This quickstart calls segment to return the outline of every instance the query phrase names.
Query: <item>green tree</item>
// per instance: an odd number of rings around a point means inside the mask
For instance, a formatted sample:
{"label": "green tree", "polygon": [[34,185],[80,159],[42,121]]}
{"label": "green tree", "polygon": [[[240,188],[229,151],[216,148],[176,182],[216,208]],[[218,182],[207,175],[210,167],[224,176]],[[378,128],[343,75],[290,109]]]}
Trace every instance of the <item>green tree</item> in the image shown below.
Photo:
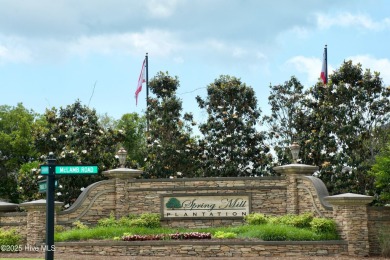
{"label": "green tree", "polygon": [[177,77],[171,77],[168,73],[160,72],[149,82],[150,90],[155,97],[150,97],[148,101],[149,104],[147,114],[150,124],[147,140],[147,148],[148,152],[145,178],[190,177],[196,175],[197,168],[196,153],[197,149],[195,140],[191,137],[191,130],[190,125],[192,121],[192,115],[187,113],[182,116],[182,101],[176,97],[176,91],[179,86],[179,81]]}
{"label": "green tree", "polygon": [[382,151],[376,158],[375,163],[372,167],[371,171],[370,172],[375,178],[375,184],[376,186],[380,191],[379,199],[384,203],[390,203],[390,142],[388,142],[386,146]]}
{"label": "green tree", "polygon": [[132,164],[131,167],[137,168],[145,165],[145,159],[147,155],[146,150],[146,118],[140,116],[136,113],[132,113],[123,115],[117,124],[116,128],[125,132],[125,137],[123,144],[124,148],[128,151],[128,161]]}
{"label": "green tree", "polygon": [[303,103],[305,95],[303,90],[303,86],[298,79],[293,76],[290,80],[281,85],[270,86],[271,91],[268,98],[271,109],[271,114],[264,117],[264,121],[268,126],[268,139],[272,148],[275,152],[279,164],[282,165],[292,162],[291,153],[289,147],[293,142],[299,142],[299,140],[305,140],[306,131],[308,126],[305,114],[307,110]]}
{"label": "green tree", "polygon": [[33,146],[33,137],[32,133],[38,125],[38,114],[28,110],[20,103],[15,107],[4,105],[0,106],[0,198],[10,200],[13,202],[18,202],[17,178],[17,174],[21,166],[22,165],[36,159],[38,155]]}
{"label": "green tree", "polygon": [[360,64],[354,65],[350,60],[342,64],[340,68],[330,75],[329,83],[325,86],[319,83],[309,90],[309,95],[305,102],[308,109],[307,120],[310,124],[307,140],[301,140],[301,144],[307,152],[303,159],[305,163],[318,165],[320,169],[319,176],[326,184],[331,194],[350,192],[374,195],[373,178],[367,173],[374,161],[375,156],[383,145],[378,137],[381,128],[389,122],[390,103],[389,102],[390,90],[384,87],[382,80],[377,72],[372,73],[368,70],[363,71]]}
{"label": "green tree", "polygon": [[200,108],[205,109],[208,115],[207,122],[200,125],[200,130],[203,135],[200,145],[203,151],[202,157],[204,161],[202,165],[205,176],[217,176],[222,177],[229,176],[233,177],[240,176],[257,176],[269,174],[272,157],[269,146],[265,144],[265,134],[257,130],[258,124],[260,120],[261,111],[257,106],[257,101],[254,90],[240,81],[240,79],[230,76],[221,76],[207,87],[207,97],[205,100],[198,96],[196,99]]}
{"label": "green tree", "polygon": [[[120,131],[109,128],[105,129],[98,122],[98,118],[96,111],[82,105],[80,101],[76,101],[75,103],[59,110],[55,108],[46,111],[45,116],[47,123],[45,131],[36,134],[35,145],[37,150],[42,154],[45,160],[49,152],[53,152],[57,160],[56,164],[97,164],[100,172],[112,168],[118,164],[114,157],[120,143],[124,142],[124,135]],[[67,205],[71,205],[78,197],[82,189],[90,184],[103,179],[103,177],[99,172],[99,175],[89,176],[61,176],[59,181],[62,187],[57,191],[57,199],[64,202]]]}

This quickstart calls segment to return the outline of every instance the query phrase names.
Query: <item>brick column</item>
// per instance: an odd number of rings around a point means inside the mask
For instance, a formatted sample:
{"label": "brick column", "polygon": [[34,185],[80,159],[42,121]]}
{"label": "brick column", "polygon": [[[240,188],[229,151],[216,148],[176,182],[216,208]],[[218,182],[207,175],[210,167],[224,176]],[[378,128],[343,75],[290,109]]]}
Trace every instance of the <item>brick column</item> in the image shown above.
{"label": "brick column", "polygon": [[368,225],[367,205],[373,200],[373,196],[368,196],[350,193],[337,195],[324,198],[333,206],[333,217],[336,221],[341,238],[348,242],[348,252],[350,256],[369,256]]}
{"label": "brick column", "polygon": [[286,176],[287,186],[286,208],[287,214],[299,214],[299,203],[297,179],[300,176],[309,176],[319,169],[317,166],[313,166],[301,164],[288,164],[290,165],[278,166],[273,168],[276,172]]}
{"label": "brick column", "polygon": [[133,169],[125,168],[119,168],[103,172],[103,176],[104,175],[111,179],[115,179],[115,215],[117,219],[123,216],[128,215],[128,198],[129,200],[128,193],[128,180],[136,178],[142,174],[142,170]]}
{"label": "brick column", "polygon": [[[45,242],[46,230],[46,200],[43,199],[20,204],[20,207],[27,211],[27,239],[26,244],[30,246],[39,246]],[[55,202],[55,211],[58,211],[61,207],[63,203],[61,202]]]}

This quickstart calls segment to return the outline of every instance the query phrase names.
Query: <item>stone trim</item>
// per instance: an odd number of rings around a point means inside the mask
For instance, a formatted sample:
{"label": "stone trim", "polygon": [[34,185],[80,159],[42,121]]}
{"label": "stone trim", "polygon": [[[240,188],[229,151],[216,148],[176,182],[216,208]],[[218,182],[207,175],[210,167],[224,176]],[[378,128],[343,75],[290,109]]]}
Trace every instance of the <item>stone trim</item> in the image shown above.
{"label": "stone trim", "polygon": [[299,179],[307,180],[311,182],[313,185],[316,191],[318,198],[319,199],[322,206],[327,210],[331,210],[333,209],[330,203],[328,203],[324,198],[329,196],[329,193],[324,183],[319,178],[312,176],[300,176]]}
{"label": "stone trim", "polygon": [[[105,180],[94,183],[90,185],[86,188],[84,190],[79,196],[75,202],[73,203],[71,207],[59,213],[59,215],[63,215],[72,213],[78,209],[83,203],[91,192],[97,187],[101,185],[110,184],[114,184],[115,186],[115,179],[110,179],[112,180]],[[115,192],[115,189],[109,189],[111,190],[107,190],[107,192]]]}
{"label": "stone trim", "polygon": [[[185,186],[181,187],[177,187],[169,188],[169,191],[199,191],[220,190],[231,190],[244,191],[249,189],[250,190],[272,190],[274,189],[283,190],[287,189],[287,186],[281,186],[283,185],[277,186],[251,186],[247,185],[249,186],[227,187],[189,187]],[[134,188],[132,187],[128,190],[135,191],[167,191],[167,188]]]}
{"label": "stone trim", "polygon": [[192,239],[194,240],[161,240],[139,241],[110,241],[106,240],[96,241],[86,241],[64,242],[56,242],[56,246],[118,246],[133,246],[164,245],[347,245],[349,242],[342,240],[335,240],[313,241],[267,241],[257,240],[259,241],[251,240],[223,239],[219,240],[207,240],[209,239],[198,240]]}
{"label": "stone trim", "polygon": [[317,166],[308,165],[302,164],[288,164],[290,165],[277,166],[273,168],[277,173],[286,174],[292,174],[307,175],[311,175],[320,168]]}
{"label": "stone trim", "polygon": [[344,241],[268,241],[235,240],[188,240],[154,241],[109,241],[87,242],[60,242],[56,243],[56,251],[60,253],[65,252],[87,256],[100,255],[108,256],[151,257],[164,257],[178,258],[193,257],[202,258],[219,257],[228,258],[262,257],[282,257],[323,256],[334,257],[347,255],[347,243]]}
{"label": "stone trim", "polygon": [[366,205],[372,202],[374,197],[370,196],[363,195],[351,193],[344,193],[346,194],[342,194],[331,196],[325,197],[325,200],[331,204],[332,205],[338,205],[357,206],[361,206]]}
{"label": "stone trim", "polygon": [[[107,189],[109,190],[105,190],[98,193],[93,197],[91,201],[88,205],[78,216],[71,220],[63,221],[58,221],[59,226],[60,225],[63,225],[70,224],[82,218],[90,209],[93,205],[96,200],[102,195],[106,193],[113,192],[115,192],[115,189]],[[71,213],[69,212],[64,211],[59,213],[57,214],[59,215],[65,215]],[[77,208],[73,210],[74,212]]]}
{"label": "stone trim", "polygon": [[147,182],[145,183],[156,182],[186,182],[213,181],[242,181],[263,180],[274,180],[276,181],[281,180],[279,181],[285,180],[285,178],[281,176],[267,176],[263,177],[206,177],[194,178],[190,178],[162,179],[131,179],[131,182],[138,183]]}

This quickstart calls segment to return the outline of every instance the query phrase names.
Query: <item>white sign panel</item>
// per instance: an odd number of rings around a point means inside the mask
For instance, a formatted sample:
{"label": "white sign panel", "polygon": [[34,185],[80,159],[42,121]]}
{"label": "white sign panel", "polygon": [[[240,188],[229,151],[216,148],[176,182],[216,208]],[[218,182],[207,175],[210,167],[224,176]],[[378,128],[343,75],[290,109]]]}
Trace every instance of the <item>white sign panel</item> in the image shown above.
{"label": "white sign panel", "polygon": [[227,195],[215,194],[214,195],[208,194],[198,194],[196,195],[179,195],[163,196],[161,202],[162,214],[163,218],[215,218],[238,217],[244,217],[250,213],[250,198],[248,194],[231,194]]}

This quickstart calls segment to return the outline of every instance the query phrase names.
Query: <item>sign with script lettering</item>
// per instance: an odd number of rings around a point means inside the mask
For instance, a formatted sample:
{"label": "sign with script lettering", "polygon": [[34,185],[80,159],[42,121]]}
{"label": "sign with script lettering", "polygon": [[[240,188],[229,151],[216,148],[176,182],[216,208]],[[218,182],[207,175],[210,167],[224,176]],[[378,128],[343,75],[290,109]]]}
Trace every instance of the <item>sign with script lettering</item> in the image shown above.
{"label": "sign with script lettering", "polygon": [[161,211],[162,218],[228,218],[241,218],[250,214],[250,194],[228,194],[224,195],[219,193],[220,194],[178,194],[162,195],[161,200]]}

